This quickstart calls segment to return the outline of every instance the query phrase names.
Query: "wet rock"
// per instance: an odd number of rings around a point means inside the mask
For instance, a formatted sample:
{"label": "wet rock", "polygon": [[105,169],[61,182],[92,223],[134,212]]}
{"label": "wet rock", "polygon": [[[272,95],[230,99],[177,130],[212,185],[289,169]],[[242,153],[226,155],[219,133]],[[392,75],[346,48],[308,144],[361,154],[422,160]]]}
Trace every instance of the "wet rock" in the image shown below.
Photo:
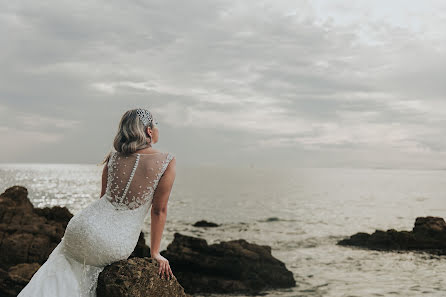
{"label": "wet rock", "polygon": [[133,258],[116,262],[104,268],[98,278],[97,293],[97,297],[185,297],[190,296],[185,293],[183,288],[178,282],[175,277],[171,279],[161,279],[158,273],[159,267],[157,261],[151,258],[146,257],[144,258]]}
{"label": "wet rock", "polygon": [[353,235],[349,238],[339,241],[337,244],[347,246],[354,246],[378,250],[417,250],[431,253],[439,255],[446,255],[446,224],[443,218],[428,216],[430,217],[418,217],[416,220],[412,231],[397,231],[394,229],[390,229],[386,231],[376,230],[373,234],[363,233],[358,233]]}
{"label": "wet rock", "polygon": [[193,224],[193,226],[198,227],[217,227],[220,225],[212,222],[209,222],[205,220],[200,220]]}
{"label": "wet rock", "polygon": [[173,272],[188,294],[201,293],[234,293],[255,294],[267,289],[292,287],[296,285],[292,272],[287,269],[284,263],[273,257],[269,246],[250,243],[243,239],[234,240],[208,245],[206,240],[175,233],[173,242],[168,245],[167,250],[160,253],[168,259]]}

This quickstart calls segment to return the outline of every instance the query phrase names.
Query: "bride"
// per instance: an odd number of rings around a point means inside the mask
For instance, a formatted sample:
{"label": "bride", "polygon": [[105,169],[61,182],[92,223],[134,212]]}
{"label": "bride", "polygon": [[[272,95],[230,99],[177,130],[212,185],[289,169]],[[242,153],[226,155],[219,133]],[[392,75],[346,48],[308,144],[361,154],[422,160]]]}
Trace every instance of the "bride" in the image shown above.
{"label": "bride", "polygon": [[171,153],[154,150],[151,145],[158,141],[159,132],[157,126],[157,122],[148,110],[139,108],[126,111],[120,121],[118,131],[114,141],[112,150],[103,162],[102,185],[101,197],[76,214],[69,222],[61,241],[52,252],[47,260],[32,277],[30,281],[19,294],[18,297],[59,297],[96,296],[97,279],[104,267],[114,262],[128,258],[136,246],[143,223],[151,207],[151,257],[159,263],[158,273],[161,277],[170,278],[174,275],[169,265],[169,261],[160,254],[160,242],[166,219],[168,201],[175,177],[175,157]]}

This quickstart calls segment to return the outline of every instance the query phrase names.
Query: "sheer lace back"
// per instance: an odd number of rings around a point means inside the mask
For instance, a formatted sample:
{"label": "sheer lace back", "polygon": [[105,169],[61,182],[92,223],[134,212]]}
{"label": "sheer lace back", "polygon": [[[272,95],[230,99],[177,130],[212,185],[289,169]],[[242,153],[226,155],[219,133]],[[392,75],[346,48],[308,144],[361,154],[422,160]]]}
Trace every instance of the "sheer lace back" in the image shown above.
{"label": "sheer lace back", "polygon": [[113,152],[108,163],[108,175],[106,191],[106,197],[118,210],[135,209],[147,203],[151,203],[155,191],[161,177],[174,156],[169,153],[139,154],[138,153],[125,155],[119,152]]}

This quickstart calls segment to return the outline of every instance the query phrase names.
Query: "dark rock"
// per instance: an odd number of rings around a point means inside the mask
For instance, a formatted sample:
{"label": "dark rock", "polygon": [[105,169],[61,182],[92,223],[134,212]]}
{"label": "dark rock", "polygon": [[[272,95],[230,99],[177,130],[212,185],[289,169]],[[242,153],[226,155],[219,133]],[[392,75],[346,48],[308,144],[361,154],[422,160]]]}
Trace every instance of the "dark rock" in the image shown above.
{"label": "dark rock", "polygon": [[[9,207],[13,206],[17,208],[19,208],[31,210],[33,209],[33,205],[32,204],[29,200],[27,196],[28,196],[28,192],[26,188],[24,187],[18,186],[14,186],[7,189],[6,189],[4,193],[0,194],[0,205],[5,206],[9,206]],[[1,218],[3,216],[0,216],[0,220]]]}
{"label": "dark rock", "polygon": [[419,234],[423,234],[431,236],[444,236],[444,235],[446,231],[446,223],[443,218],[428,216],[430,217],[418,217],[415,222],[415,225],[413,229],[413,232]]}
{"label": "dark rock", "polygon": [[[188,293],[200,292],[211,293],[255,293],[266,289],[291,287],[296,285],[293,274],[285,267],[284,263],[273,257],[269,246],[249,243],[242,239],[229,241],[210,245],[203,239],[186,236],[176,233],[174,241],[161,254],[168,259],[176,278],[172,280],[162,280],[158,278],[158,263],[150,258],[142,258],[150,255],[150,249],[145,243],[144,237],[141,232],[138,243],[129,259],[120,261],[107,266],[99,277],[98,296],[186,296],[178,281],[182,284]],[[34,208],[28,199],[26,187],[15,186],[8,189],[0,196],[0,296],[16,296],[46,259],[60,241],[72,215],[66,208],[58,207],[40,209]]]}
{"label": "dark rock", "polygon": [[0,268],[0,296],[5,297],[14,297],[18,295],[18,294],[29,281],[34,273],[41,267],[38,263],[23,263],[11,267],[6,271]]}
{"label": "dark rock", "polygon": [[338,242],[339,245],[350,246],[355,246],[378,250],[416,250],[428,252],[440,255],[446,255],[446,224],[443,218],[433,217],[417,217],[414,227],[412,231],[397,231],[393,229],[387,230],[388,231],[377,230],[372,234],[362,233],[358,233]]}
{"label": "dark rock", "polygon": [[267,222],[273,222],[281,220],[277,217],[270,217],[265,220]]}
{"label": "dark rock", "polygon": [[142,231],[139,236],[139,238],[134,250],[130,256],[129,257],[129,258],[138,257],[142,258],[145,257],[150,257],[150,249],[147,245],[145,241],[144,234]]}
{"label": "dark rock", "polygon": [[35,208],[34,211],[37,215],[44,217],[48,220],[56,221],[59,222],[63,223],[65,228],[68,223],[73,216],[69,210],[66,207],[54,206],[50,208],[49,207],[41,208]]}
{"label": "dark rock", "polygon": [[193,224],[193,226],[198,227],[217,227],[220,225],[212,222],[209,222],[205,220],[200,220],[202,221],[197,221],[197,222]]}
{"label": "dark rock", "polygon": [[146,257],[144,258],[133,258],[116,262],[104,268],[98,278],[97,293],[97,297],[185,297],[190,296],[185,293],[183,288],[178,282],[174,276],[172,279],[161,279],[158,274],[159,266],[157,261],[151,258]]}
{"label": "dark rock", "polygon": [[40,264],[36,263],[22,263],[16,265],[9,268],[8,272],[11,276],[16,277],[20,277],[26,280],[30,280],[31,278],[34,274],[41,266]]}
{"label": "dark rock", "polygon": [[285,266],[285,264],[271,255],[271,250],[269,246],[250,243],[243,239],[234,240],[208,245],[206,240],[175,233],[173,242],[168,245],[167,250],[160,253],[168,259],[173,272],[186,291],[191,294],[200,292],[209,293],[244,293],[255,294],[267,289],[292,287],[296,285],[293,275]]}
{"label": "dark rock", "polygon": [[[35,263],[43,264],[50,254],[60,241],[64,233],[65,228],[69,220],[72,216],[66,208],[57,207],[54,215],[51,215],[50,209],[45,210],[46,215],[42,216],[36,211],[27,197],[27,189],[20,186],[15,186],[8,189],[0,195],[0,268],[7,269],[11,266],[22,263]],[[62,212],[65,214],[66,220],[62,222],[61,217]]]}

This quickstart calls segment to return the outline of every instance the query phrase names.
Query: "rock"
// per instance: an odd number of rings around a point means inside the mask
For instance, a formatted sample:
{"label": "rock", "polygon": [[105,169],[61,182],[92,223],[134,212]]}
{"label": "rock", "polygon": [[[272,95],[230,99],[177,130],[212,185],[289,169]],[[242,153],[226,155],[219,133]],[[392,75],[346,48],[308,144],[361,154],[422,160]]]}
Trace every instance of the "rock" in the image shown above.
{"label": "rock", "polygon": [[281,220],[277,217],[270,217],[265,220],[267,222],[273,222]]}
{"label": "rock", "polygon": [[[98,296],[187,296],[178,281],[182,284],[188,293],[200,292],[211,293],[255,293],[267,289],[292,287],[296,285],[293,274],[285,267],[284,263],[273,257],[269,246],[250,243],[242,239],[229,241],[210,245],[203,239],[186,236],[176,233],[173,242],[161,254],[168,259],[176,278],[171,280],[162,280],[158,278],[158,263],[149,257],[150,251],[141,232],[138,243],[129,259],[120,261],[107,266],[99,276]],[[57,207],[38,209],[33,207],[27,196],[28,192],[25,187],[15,186],[6,190],[0,197],[0,296],[16,296],[46,259],[60,241],[72,214],[64,207]],[[420,232],[428,233],[422,223],[419,227]],[[441,222],[430,225],[441,228]]]}
{"label": "rock", "polygon": [[138,257],[142,258],[145,257],[150,256],[150,249],[145,242],[144,234],[145,233],[141,232],[136,246],[134,250],[130,256],[129,257],[129,258]]}
{"label": "rock", "polygon": [[[0,194],[0,205],[24,209],[31,210],[34,208],[32,204],[27,197],[28,193],[27,189],[24,187],[18,186],[14,186],[7,189],[6,189],[4,193]],[[0,213],[0,216],[3,216],[3,213]]]}
{"label": "rock", "polygon": [[42,266],[37,263],[22,263],[17,265],[10,267],[8,271],[11,276],[16,277],[20,277],[26,280],[30,280],[34,273]]}
{"label": "rock", "polygon": [[277,288],[288,288],[296,285],[292,272],[287,269],[284,263],[273,257],[269,246],[250,243],[243,239],[234,240],[208,245],[206,240],[175,233],[173,242],[168,245],[167,250],[160,253],[168,259],[173,272],[188,293],[241,293],[256,294],[263,290]]}
{"label": "rock", "polygon": [[197,222],[193,224],[193,226],[198,227],[217,227],[220,225],[212,222],[210,222],[203,220],[200,221],[197,221]]}
{"label": "rock", "polygon": [[386,231],[377,230],[372,234],[362,233],[358,233],[346,239],[339,241],[338,245],[362,247],[377,250],[416,250],[423,251],[439,255],[446,255],[446,224],[443,218],[433,217],[419,217],[416,219],[414,227],[412,231],[397,231],[393,229],[390,229]]}
{"label": "rock", "polygon": [[64,233],[67,223],[72,216],[66,208],[57,207],[53,215],[50,209],[41,211],[34,208],[27,197],[28,192],[26,188],[19,186],[15,186],[8,189],[0,195],[0,267],[7,270],[10,266],[22,263],[35,263],[43,264],[50,254],[60,241]]}
{"label": "rock", "polygon": [[29,281],[34,273],[41,267],[38,263],[23,263],[10,267],[8,271],[0,269],[0,296],[5,297],[14,297],[18,295],[18,294]]}
{"label": "rock", "polygon": [[[26,285],[34,272],[33,269],[41,265],[47,260],[49,255],[60,242],[69,221],[73,216],[66,207],[57,206],[49,208],[34,208],[27,196],[28,192],[26,188],[19,186],[14,186],[7,189],[4,193],[0,194],[0,296],[16,296],[21,289]],[[142,233],[131,257],[142,257],[150,255],[150,249],[146,244]],[[14,276],[10,275],[12,271]],[[27,274],[24,272],[31,272]]]}
{"label": "rock", "polygon": [[414,225],[413,232],[419,234],[420,234],[424,233],[425,235],[434,236],[434,237],[440,235],[440,236],[445,235],[446,229],[446,223],[443,218],[428,216],[430,217],[418,217],[415,222],[415,227]]}
{"label": "rock", "polygon": [[34,211],[37,215],[44,217],[48,220],[56,221],[59,222],[63,223],[65,228],[68,223],[73,216],[69,210],[66,207],[54,206],[50,208],[49,207],[41,208],[35,208]]}
{"label": "rock", "polygon": [[183,288],[178,282],[175,277],[169,280],[160,278],[158,274],[159,267],[157,261],[151,258],[146,257],[144,258],[133,258],[116,262],[104,268],[98,278],[97,293],[97,297],[185,297],[190,296],[185,293]]}

